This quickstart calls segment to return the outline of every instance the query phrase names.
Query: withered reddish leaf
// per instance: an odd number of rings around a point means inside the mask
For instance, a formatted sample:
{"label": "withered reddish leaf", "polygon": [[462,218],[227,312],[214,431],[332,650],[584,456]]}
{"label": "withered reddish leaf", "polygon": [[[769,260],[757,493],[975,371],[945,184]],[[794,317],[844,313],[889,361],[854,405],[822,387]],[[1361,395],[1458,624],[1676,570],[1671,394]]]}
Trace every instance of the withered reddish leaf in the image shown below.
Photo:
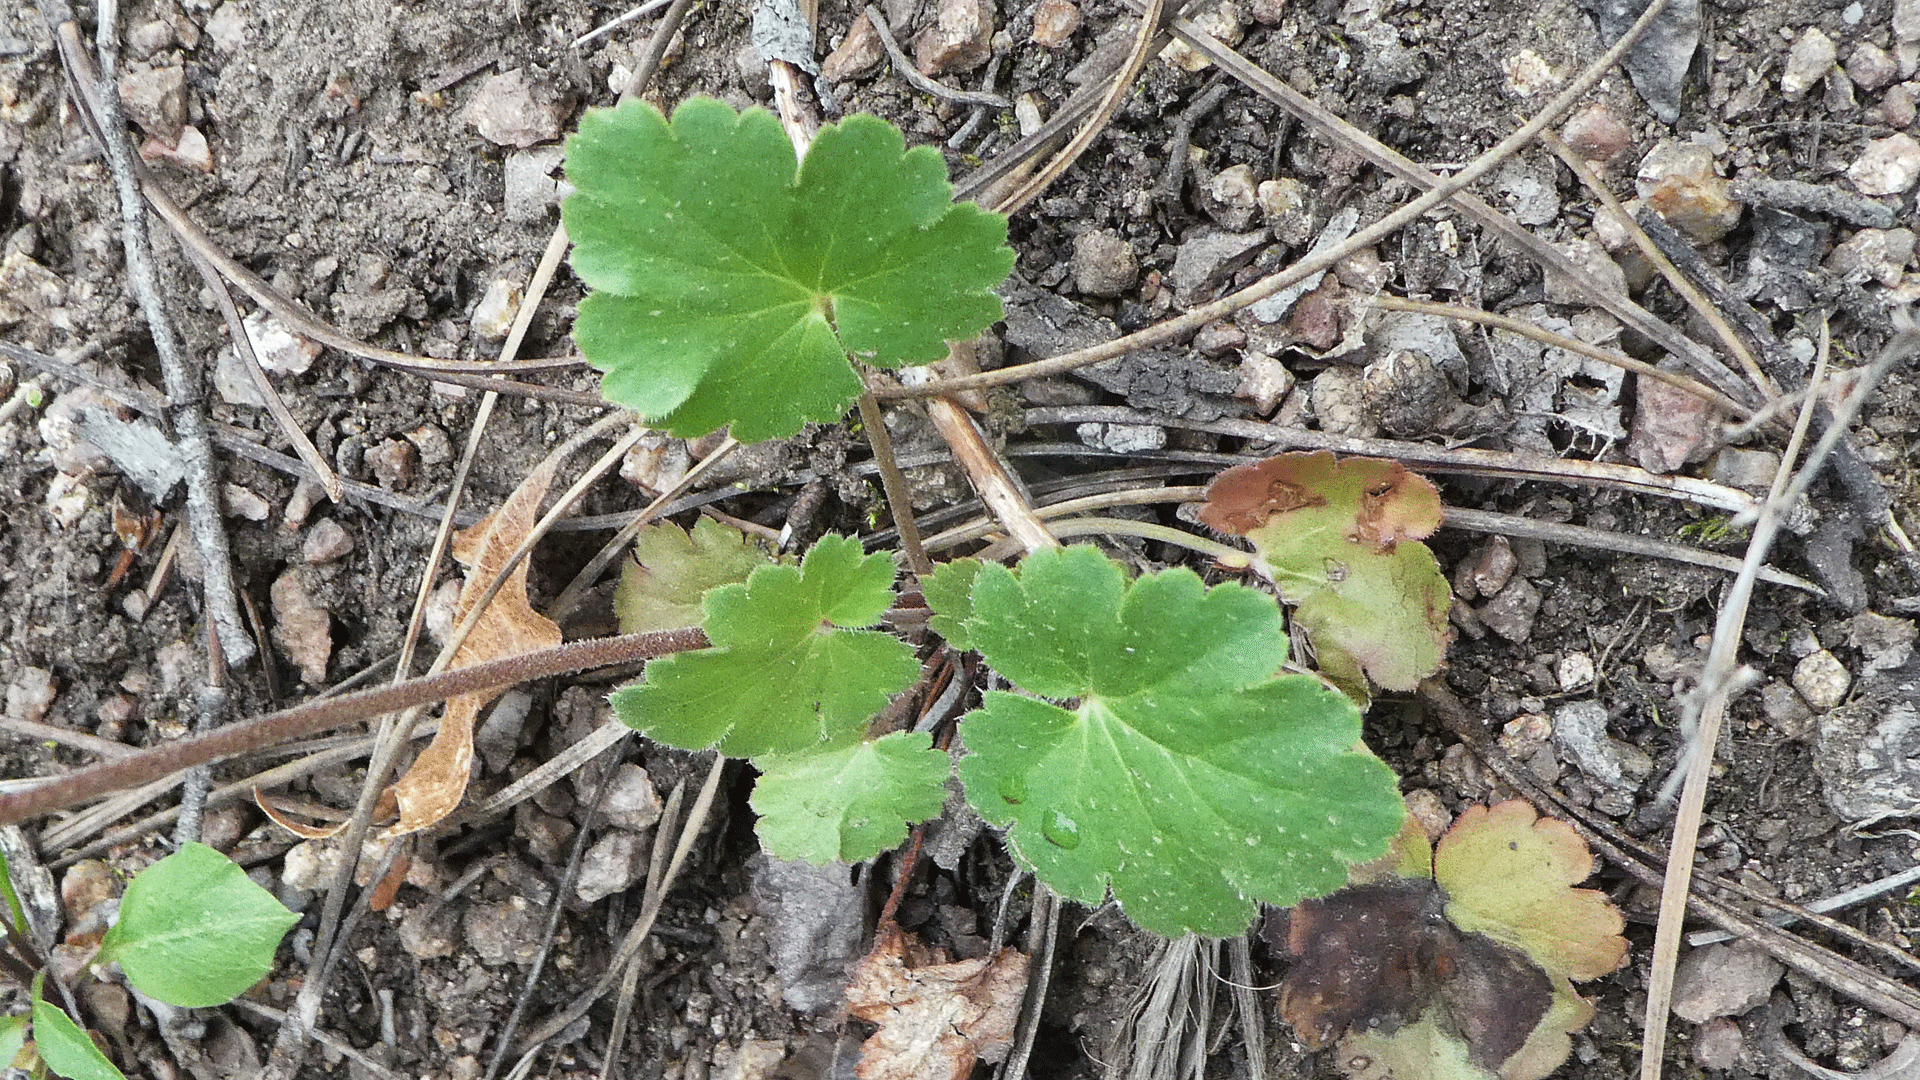
{"label": "withered reddish leaf", "polygon": [[1386,547],[1403,540],[1423,540],[1439,526],[1442,508],[1436,487],[1397,461],[1359,457],[1339,458],[1327,450],[1307,453],[1288,453],[1224,471],[1213,482],[1200,515],[1203,522],[1219,530],[1243,535],[1265,524],[1275,514],[1336,503],[1353,511],[1353,525],[1344,533],[1348,541]]}
{"label": "withered reddish leaf", "polygon": [[1214,528],[1249,536],[1267,573],[1286,601],[1296,606],[1293,625],[1304,632],[1318,656],[1321,672],[1358,698],[1365,696],[1367,678],[1389,690],[1410,690],[1439,667],[1449,635],[1446,618],[1452,595],[1430,551],[1417,541],[1439,525],[1441,506],[1436,488],[1396,462],[1365,458],[1338,459],[1324,452],[1286,454],[1223,472],[1212,485],[1200,519]]}
{"label": "withered reddish leaf", "polygon": [[1029,957],[1007,947],[990,957],[950,962],[889,924],[881,929],[872,951],[854,965],[845,997],[850,1014],[880,1027],[864,1044],[856,1075],[863,1080],[960,1080],[970,1075],[976,1061],[998,1062],[1008,1050],[1025,988]]}
{"label": "withered reddish leaf", "polygon": [[1285,946],[1293,961],[1280,991],[1280,1013],[1310,1049],[1320,1049],[1338,1040],[1351,1029],[1398,1028],[1424,1012],[1433,991],[1436,935],[1441,921],[1441,900],[1429,881],[1403,879],[1342,889],[1324,898],[1305,901],[1291,910]]}
{"label": "withered reddish leaf", "polygon": [[1590,1021],[1594,1008],[1575,993],[1567,976],[1589,980],[1614,969],[1625,955],[1620,916],[1600,893],[1569,888],[1591,872],[1592,858],[1584,843],[1562,822],[1539,818],[1528,804],[1516,801],[1464,812],[1425,862],[1426,841],[1417,829],[1403,829],[1394,854],[1355,873],[1362,883],[1293,909],[1282,932],[1269,927],[1267,939],[1296,957],[1281,990],[1281,1011],[1309,1047],[1337,1046],[1335,1059],[1348,1076],[1361,1080],[1419,1076],[1428,1080],[1542,1080],[1566,1061],[1573,1033]]}
{"label": "withered reddish leaf", "polygon": [[1464,929],[1479,931],[1524,950],[1549,972],[1584,982],[1616,970],[1627,953],[1623,918],[1600,891],[1571,888],[1592,874],[1593,858],[1584,841],[1564,821],[1538,817],[1530,804],[1513,799],[1490,808],[1470,807],[1439,842],[1434,856],[1435,877],[1449,897],[1447,916]]}
{"label": "withered reddish leaf", "polygon": [[1294,908],[1286,943],[1295,960],[1281,989],[1281,1013],[1309,1048],[1319,1048],[1358,1034],[1394,1035],[1424,1019],[1459,1041],[1473,1065],[1492,1070],[1522,1047],[1551,1004],[1554,993],[1549,977],[1517,950],[1479,934],[1464,934],[1442,916],[1444,899],[1431,880],[1409,878],[1347,888]]}
{"label": "withered reddish leaf", "polygon": [[[500,692],[456,696],[448,701],[436,736],[393,787],[401,817],[384,835],[399,836],[428,827],[457,809],[468,783],[473,755],[473,727],[480,710]],[[454,538],[451,554],[469,569],[455,613],[455,626],[462,622],[537,521],[540,502],[550,486],[557,463],[549,460],[527,476],[500,508]],[[531,608],[526,587],[528,563],[523,559],[481,616],[448,665],[448,670],[558,646],[562,635],[557,625]]]}

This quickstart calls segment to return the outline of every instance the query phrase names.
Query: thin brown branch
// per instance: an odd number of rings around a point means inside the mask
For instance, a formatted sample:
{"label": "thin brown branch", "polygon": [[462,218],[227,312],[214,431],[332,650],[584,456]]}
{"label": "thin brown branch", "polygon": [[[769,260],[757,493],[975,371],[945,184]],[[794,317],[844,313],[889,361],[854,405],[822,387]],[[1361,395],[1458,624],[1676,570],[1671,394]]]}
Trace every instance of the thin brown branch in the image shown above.
{"label": "thin brown branch", "polygon": [[324,699],[236,723],[208,733],[163,745],[119,761],[98,765],[27,790],[0,795],[0,825],[16,823],[120,789],[154,781],[193,766],[211,764],[240,753],[369,719],[380,714],[438,702],[457,695],[500,689],[536,679],[706,647],[706,636],[695,627],[566,643],[555,648],[484,663],[337,698]]}

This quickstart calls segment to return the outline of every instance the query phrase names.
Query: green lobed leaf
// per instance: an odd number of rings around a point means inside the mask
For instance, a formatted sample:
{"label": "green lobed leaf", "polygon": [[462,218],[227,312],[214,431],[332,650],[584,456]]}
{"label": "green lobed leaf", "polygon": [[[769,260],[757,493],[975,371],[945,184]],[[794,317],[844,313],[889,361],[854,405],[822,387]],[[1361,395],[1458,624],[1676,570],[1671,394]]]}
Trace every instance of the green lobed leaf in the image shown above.
{"label": "green lobed leaf", "polygon": [[929,626],[955,649],[966,651],[972,647],[966,629],[966,622],[972,615],[971,591],[981,565],[978,559],[962,558],[938,565],[932,574],[921,580],[923,596],[930,609],[937,613],[929,618]]}
{"label": "green lobed leaf", "polygon": [[633,558],[625,566],[615,594],[614,605],[621,632],[628,634],[701,625],[704,617],[701,600],[708,589],[745,582],[754,569],[771,561],[765,552],[743,533],[704,517],[697,519],[690,533],[669,522],[644,527],[634,539]]}
{"label": "green lobed leaf", "polygon": [[886,553],[865,555],[857,539],[828,535],[809,551],[799,566],[761,565],[743,585],[722,586],[705,594],[703,626],[714,647],[651,660],[640,683],[617,690],[610,699],[621,720],[657,741],[686,749],[716,748],[729,757],[754,757],[850,743],[862,735],[865,721],[914,680],[919,670],[911,648],[887,633],[855,629],[876,624],[893,602],[894,565]]}
{"label": "green lobed leaf", "polygon": [[1359,713],[1352,703],[1308,675],[1276,675],[1288,646],[1273,598],[1236,585],[1206,586],[1189,570],[1170,570],[1127,583],[1122,568],[1090,546],[1032,553],[1017,574],[992,563],[979,569],[966,634],[994,668],[1029,693],[1069,704],[995,691],[962,725],[968,755],[959,766],[970,804],[988,821],[1009,827],[1010,846],[1045,882],[1063,895],[1097,905],[1109,887],[1134,923],[1155,933],[1224,936],[1242,932],[1260,901],[1286,905],[1342,886],[1349,865],[1383,854],[1404,813],[1392,772],[1360,745]]}
{"label": "green lobed leaf", "polygon": [[791,435],[806,421],[835,421],[863,389],[847,355],[887,368],[944,357],[946,340],[973,336],[1000,318],[1002,307],[993,290],[1013,266],[1004,216],[953,201],[940,154],[929,147],[907,149],[897,128],[864,114],[822,129],[801,165],[776,118],[759,108],[740,113],[714,99],[692,98],[667,117],[641,101],[587,113],[567,147],[567,176],[576,189],[562,207],[576,273],[594,290],[580,306],[574,336],[589,361],[605,372],[602,394],[682,436],[700,435],[728,424],[743,443]]}
{"label": "green lobed leaf", "polygon": [[830,861],[858,862],[894,848],[906,838],[909,826],[939,815],[946,798],[945,781],[953,766],[946,753],[935,748],[927,733],[895,732],[879,739],[816,752],[762,758],[755,762],[762,770],[749,804],[761,817],[756,829],[765,848],[777,858],[822,863]]}
{"label": "green lobed leaf", "polygon": [[227,1003],[268,974],[280,941],[298,918],[267,891],[251,881],[237,864],[209,846],[193,843],[160,860],[132,880],[122,900],[119,919],[104,938],[100,959],[119,962],[129,981],[140,991],[167,1003],[185,1007],[209,1007]]}
{"label": "green lobed leaf", "polygon": [[1365,694],[1365,676],[1388,690],[1409,691],[1439,668],[1449,637],[1447,615],[1452,593],[1430,550],[1418,541],[1438,526],[1442,508],[1434,486],[1396,462],[1366,458],[1336,459],[1329,451],[1284,454],[1223,472],[1211,485],[1201,519],[1214,528],[1249,537],[1286,602],[1296,605],[1295,623],[1314,647],[1322,672],[1344,687]]}
{"label": "green lobed leaf", "polygon": [[44,1000],[36,988],[32,1008],[34,1045],[39,1056],[53,1073],[69,1080],[125,1080],[124,1074],[104,1055],[88,1035],[59,1007]]}

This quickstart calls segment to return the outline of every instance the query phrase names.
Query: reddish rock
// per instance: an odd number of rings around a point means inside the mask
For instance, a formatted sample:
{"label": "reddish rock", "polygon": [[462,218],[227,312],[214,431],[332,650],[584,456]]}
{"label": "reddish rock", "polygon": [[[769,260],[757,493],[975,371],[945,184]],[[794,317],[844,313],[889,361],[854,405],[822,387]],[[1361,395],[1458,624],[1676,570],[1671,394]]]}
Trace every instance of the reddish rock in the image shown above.
{"label": "reddish rock", "polygon": [[170,145],[177,143],[186,122],[186,101],[183,69],[177,65],[130,71],[120,77],[119,88],[127,116],[150,136]]}
{"label": "reddish rock", "polygon": [[530,79],[524,70],[517,68],[485,79],[464,115],[481,136],[498,145],[522,148],[559,139],[571,106],[570,101],[553,92],[546,83]]}
{"label": "reddish rock", "polygon": [[1040,0],[1034,9],[1032,39],[1035,44],[1051,49],[1057,49],[1067,44],[1082,22],[1081,11],[1071,0]]}
{"label": "reddish rock", "polygon": [[867,17],[863,13],[854,22],[838,47],[821,64],[821,77],[829,83],[839,83],[871,74],[879,67],[885,57],[884,48],[876,31]]}
{"label": "reddish rock", "polygon": [[1610,165],[1617,162],[1634,147],[1632,131],[1612,110],[1602,104],[1595,103],[1583,108],[1566,122],[1560,136],[1581,157],[1602,165]]}
{"label": "reddish rock", "polygon": [[990,56],[992,36],[995,28],[992,0],[943,0],[933,23],[916,38],[914,48],[915,65],[922,74],[933,77],[948,73],[970,71],[984,64]]}
{"label": "reddish rock", "polygon": [[270,588],[271,607],[275,621],[272,637],[283,653],[299,670],[302,678],[310,687],[324,686],[331,652],[330,612],[313,601],[297,570],[287,570]]}

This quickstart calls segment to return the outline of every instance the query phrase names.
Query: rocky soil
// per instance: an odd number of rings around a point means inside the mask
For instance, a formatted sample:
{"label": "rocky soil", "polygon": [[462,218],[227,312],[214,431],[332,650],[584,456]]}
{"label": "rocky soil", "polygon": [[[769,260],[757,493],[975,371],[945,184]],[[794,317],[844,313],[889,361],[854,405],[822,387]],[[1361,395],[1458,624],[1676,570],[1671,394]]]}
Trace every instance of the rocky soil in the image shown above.
{"label": "rocky soil", "polygon": [[[437,360],[492,360],[556,221],[562,137],[640,63],[652,17],[576,46],[619,8],[576,0],[396,4],[377,0],[132,0],[121,8],[121,90],[152,173],[225,253],[347,335]],[[1260,420],[1334,436],[1522,452],[1565,463],[1617,463],[1763,492],[1782,451],[1772,432],[1724,445],[1722,419],[1654,380],[1467,322],[1367,310],[1381,291],[1494,311],[1658,364],[1664,351],[1460,211],[1444,208],[1278,302],[1215,323],[1183,343],[994,394],[987,423],[1038,494],[1095,482],[1122,463],[1189,485],[1260,442],[1223,423]],[[97,760],[84,737],[145,746],[181,733],[205,668],[200,566],[190,546],[162,555],[186,517],[176,488],[141,546],[151,498],[100,438],[162,384],[153,345],[127,282],[112,175],[71,105],[41,10],[0,10],[0,344],[0,437],[0,660],[7,776],[50,775]],[[1803,386],[1826,326],[1836,368],[1870,362],[1920,289],[1914,266],[1920,0],[1676,3],[1678,11],[1557,130],[1617,197],[1659,212],[1779,384]],[[354,488],[337,504],[290,470],[292,448],[237,365],[219,309],[176,242],[157,227],[158,280],[208,390],[235,576],[265,651],[232,682],[235,716],[303,699],[390,662],[398,649],[479,394],[319,347],[261,313],[247,325],[298,427]],[[1415,191],[1181,47],[1150,63],[1091,152],[1011,224],[1019,263],[985,359],[1006,364],[1113,338],[1245,284],[1405,203]],[[1912,740],[1920,586],[1894,535],[1840,485],[1823,481],[1773,562],[1825,591],[1762,585],[1743,640],[1757,684],[1735,700],[1716,763],[1698,869],[1803,903],[1913,867],[1920,754]],[[507,814],[420,843],[393,903],[357,924],[303,1075],[481,1076],[556,904],[563,908],[528,1026],[592,985],[638,912],[662,799],[706,775],[705,760],[637,744],[624,749],[614,806],[568,896],[561,875],[602,773],[594,766]],[[1730,575],[1556,538],[1445,528],[1431,541],[1458,594],[1445,682],[1524,767],[1585,812],[1662,845],[1668,814],[1656,797],[1685,741],[1678,724]],[[738,770],[644,948],[623,1067],[640,1078],[844,1076],[867,1027],[839,1010],[845,961],[863,952],[890,865],[809,873],[758,856]],[[1252,61],[1417,164],[1450,173],[1507,134],[1603,51],[1618,15],[1565,0],[1223,0],[1189,12]],[[837,106],[885,115],[965,177],[1071,95],[1099,48],[1132,34],[1134,15],[1112,0],[887,0],[883,13],[926,75],[1017,101],[1011,110],[955,104],[914,88],[892,71],[861,12],[828,0],[815,53]],[[1685,956],[1669,1054],[1672,1075],[1801,1076],[1801,1059],[1844,1074],[1912,1050],[1920,1034],[1746,950],[1713,947]],[[1068,908],[1030,1075],[1104,1076],[1160,943],[1115,912]],[[1473,190],[1532,234],[1702,343],[1716,340],[1567,166],[1534,146]],[[724,511],[772,530],[870,532],[884,515],[862,440],[839,425],[754,450],[712,486]],[[1741,555],[1745,536],[1713,505],[1593,484],[1491,474],[1431,467],[1449,505]],[[82,998],[131,1075],[221,1077],[257,1074],[278,1024],[248,1008],[169,1018],[98,982]],[[903,925],[959,958],[1023,937],[1031,894],[989,834],[921,878],[899,913]],[[244,796],[211,809],[202,835],[306,913],[255,1003],[283,1010],[303,983],[331,847],[276,827]],[[1594,880],[1628,913],[1632,960],[1586,990],[1599,1009],[1561,1076],[1616,1079],[1636,1071],[1656,894],[1605,865]],[[584,737],[605,715],[604,678],[513,693],[482,727],[475,800]],[[99,922],[125,876],[166,853],[170,828],[95,842],[139,814],[26,831],[60,884],[65,935]],[[1424,803],[1451,812],[1507,790],[1416,701],[1386,698],[1370,712],[1367,737]],[[665,105],[700,92],[746,107],[772,95],[741,6],[696,6],[648,97]],[[1915,374],[1899,365],[1873,391],[1850,436],[1856,460],[1907,536],[1920,534]],[[546,452],[602,413],[588,404],[514,397],[494,414],[474,463],[468,520],[500,502]],[[1229,1029],[1196,1076],[1250,1077],[1252,1044],[1272,1076],[1338,1075],[1338,1063],[1304,1049],[1261,994],[1259,1041]],[[659,438],[588,496],[585,515],[628,512],[690,460],[688,447]],[[971,497],[934,436],[902,410],[896,433],[929,520]],[[608,1059],[612,1009],[602,1005],[535,1058],[544,1075],[590,1075]],[[364,759],[339,760],[276,789],[283,804],[319,818],[353,805]],[[1835,914],[1874,938],[1908,950],[1920,919],[1901,887]],[[580,285],[563,272],[541,301],[521,356],[564,356]],[[604,540],[606,529],[565,532],[535,556],[532,594],[550,599]],[[585,637],[611,626],[605,589],[564,630]],[[1183,560],[1180,550],[1141,543],[1116,551],[1144,568]],[[577,368],[526,376],[559,390],[593,391],[593,374]],[[1272,985],[1283,965],[1256,941],[1252,981]],[[1171,504],[1141,516],[1187,528]]]}

